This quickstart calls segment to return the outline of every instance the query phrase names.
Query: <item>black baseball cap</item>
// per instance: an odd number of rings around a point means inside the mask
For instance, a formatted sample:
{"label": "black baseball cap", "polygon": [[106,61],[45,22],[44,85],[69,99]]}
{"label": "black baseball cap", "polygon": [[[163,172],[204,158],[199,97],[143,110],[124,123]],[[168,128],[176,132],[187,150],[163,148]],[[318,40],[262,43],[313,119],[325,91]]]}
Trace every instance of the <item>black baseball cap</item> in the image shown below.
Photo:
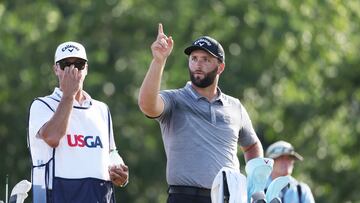
{"label": "black baseball cap", "polygon": [[220,43],[214,39],[208,36],[202,36],[194,41],[191,46],[187,47],[184,51],[184,52],[186,55],[190,55],[192,51],[201,49],[207,52],[217,58],[222,62],[225,62],[225,55],[224,50]]}

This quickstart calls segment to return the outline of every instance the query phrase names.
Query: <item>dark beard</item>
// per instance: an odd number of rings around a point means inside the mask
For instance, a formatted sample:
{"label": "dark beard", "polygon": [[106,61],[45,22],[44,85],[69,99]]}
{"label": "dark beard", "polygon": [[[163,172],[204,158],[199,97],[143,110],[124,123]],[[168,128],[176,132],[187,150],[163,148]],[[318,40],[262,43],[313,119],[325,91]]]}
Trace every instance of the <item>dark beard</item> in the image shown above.
{"label": "dark beard", "polygon": [[213,84],[214,81],[216,77],[218,69],[218,67],[212,71],[208,73],[207,73],[203,79],[197,78],[194,75],[190,70],[189,68],[189,71],[190,77],[192,84],[196,86],[201,88],[205,88]]}

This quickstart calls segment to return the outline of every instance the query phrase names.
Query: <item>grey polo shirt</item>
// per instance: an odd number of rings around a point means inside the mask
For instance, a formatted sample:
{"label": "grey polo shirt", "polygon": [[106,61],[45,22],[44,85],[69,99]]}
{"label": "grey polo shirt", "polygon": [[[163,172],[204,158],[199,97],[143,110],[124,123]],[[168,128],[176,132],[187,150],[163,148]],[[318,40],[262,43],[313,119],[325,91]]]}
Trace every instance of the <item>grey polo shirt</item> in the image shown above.
{"label": "grey polo shirt", "polygon": [[172,90],[161,91],[160,95],[164,101],[165,105],[164,112],[156,119],[160,124],[167,160],[167,166],[166,171],[168,185],[181,185],[201,187],[210,189],[214,178],[221,168],[225,166],[237,169],[239,168],[239,161],[237,155],[238,143],[242,146],[248,146],[255,143],[258,139],[247,112],[238,99],[234,98],[223,93],[218,89],[219,94],[217,98],[210,102],[205,98],[198,94],[192,87],[189,81],[184,88]]}

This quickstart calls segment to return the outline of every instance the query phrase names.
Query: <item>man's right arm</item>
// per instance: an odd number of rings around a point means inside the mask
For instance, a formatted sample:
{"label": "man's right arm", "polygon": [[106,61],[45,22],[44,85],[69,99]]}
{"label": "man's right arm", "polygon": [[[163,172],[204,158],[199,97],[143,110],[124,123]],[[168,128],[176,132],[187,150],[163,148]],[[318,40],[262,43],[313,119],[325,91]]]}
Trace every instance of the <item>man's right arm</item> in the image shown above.
{"label": "man's right arm", "polygon": [[[61,139],[66,133],[68,126],[69,120],[76,94],[82,95],[82,90],[80,89],[80,85],[82,76],[74,66],[73,64],[69,67],[65,67],[63,71],[63,75],[59,79],[61,89],[63,93],[61,99],[57,108],[54,114],[49,121],[44,124],[40,129],[38,133],[39,137],[45,141],[49,146],[54,148],[57,147]],[[58,69],[55,70],[59,71]]]}
{"label": "man's right arm", "polygon": [[166,61],[155,61],[155,59],[153,59],[151,63],[148,71],[144,79],[140,89],[139,95],[139,99],[138,103],[141,110],[144,114],[150,117],[155,117],[159,116],[162,112],[164,108],[164,103],[159,94],[160,88],[161,79],[165,62]]}
{"label": "man's right arm", "polygon": [[70,116],[72,109],[74,98],[70,96],[71,97],[65,97],[63,96],[54,114],[49,121],[44,124],[40,129],[38,133],[39,137],[43,139],[49,146],[54,148],[58,146],[60,140],[66,133],[67,128]]}
{"label": "man's right arm", "polygon": [[158,31],[157,39],[152,43],[151,47],[153,58],[147,73],[140,88],[138,102],[139,107],[144,114],[150,117],[157,117],[163,112],[164,108],[164,103],[162,99],[159,94],[160,90],[161,80],[166,61],[172,50],[173,46],[173,41],[171,37],[168,37],[164,34],[162,24],[159,24]]}

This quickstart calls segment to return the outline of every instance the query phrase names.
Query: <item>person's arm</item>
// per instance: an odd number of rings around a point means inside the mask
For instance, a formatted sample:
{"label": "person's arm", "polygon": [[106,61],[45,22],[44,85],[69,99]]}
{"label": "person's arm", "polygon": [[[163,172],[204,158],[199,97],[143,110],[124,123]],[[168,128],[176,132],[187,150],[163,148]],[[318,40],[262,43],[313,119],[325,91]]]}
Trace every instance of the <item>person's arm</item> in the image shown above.
{"label": "person's arm", "polygon": [[167,58],[170,54],[173,48],[173,44],[172,36],[168,37],[164,34],[162,24],[159,24],[158,31],[157,39],[152,43],[151,47],[153,58],[147,73],[140,88],[139,95],[138,104],[142,112],[146,115],[150,117],[157,117],[163,112],[164,108],[164,103],[159,94],[160,90],[161,79],[166,62]]}
{"label": "person's arm", "polygon": [[249,146],[243,147],[241,147],[244,153],[244,157],[246,162],[254,158],[263,157],[263,148],[261,142],[258,140],[257,142]]}
{"label": "person's arm", "polygon": [[246,110],[245,107],[240,104],[241,106],[241,114],[243,125],[243,127],[240,132],[240,135],[244,135],[240,137],[240,143],[247,143],[246,145],[242,145],[241,149],[244,153],[244,157],[246,162],[254,158],[263,157],[264,155],[263,148],[261,143],[254,129],[250,118],[249,115]]}
{"label": "person's arm", "polygon": [[[60,139],[65,135],[68,125],[69,120],[73,105],[73,101],[75,100],[75,94],[80,90],[81,73],[78,72],[78,69],[74,68],[74,65],[71,65],[71,67],[66,67],[62,76],[60,79],[60,84],[63,94],[59,104],[54,114],[49,121],[44,124],[40,129],[38,133],[39,137],[43,139],[49,146],[54,148],[58,146]],[[54,71],[59,71],[61,70],[56,70],[56,66]]]}
{"label": "person's arm", "polygon": [[127,165],[125,164],[123,159],[117,151],[114,137],[113,126],[110,110],[108,108],[108,117],[110,125],[109,124],[110,138],[110,150],[109,154],[110,162],[108,169],[110,179],[115,186],[125,187],[127,185],[129,178],[129,170]]}

